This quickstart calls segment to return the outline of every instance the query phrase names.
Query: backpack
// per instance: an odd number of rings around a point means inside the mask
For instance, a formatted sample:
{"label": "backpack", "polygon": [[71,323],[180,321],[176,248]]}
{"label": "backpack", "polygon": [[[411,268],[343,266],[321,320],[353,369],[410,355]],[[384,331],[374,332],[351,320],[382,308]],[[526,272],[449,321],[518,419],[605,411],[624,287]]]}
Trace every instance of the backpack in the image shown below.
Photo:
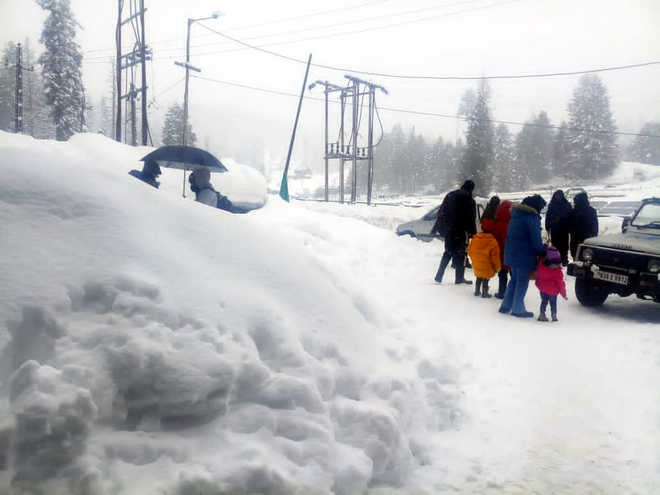
{"label": "backpack", "polygon": [[435,223],[431,231],[431,235],[438,235],[441,237],[445,237],[447,233],[446,211],[447,195],[443,200],[438,211],[438,215]]}

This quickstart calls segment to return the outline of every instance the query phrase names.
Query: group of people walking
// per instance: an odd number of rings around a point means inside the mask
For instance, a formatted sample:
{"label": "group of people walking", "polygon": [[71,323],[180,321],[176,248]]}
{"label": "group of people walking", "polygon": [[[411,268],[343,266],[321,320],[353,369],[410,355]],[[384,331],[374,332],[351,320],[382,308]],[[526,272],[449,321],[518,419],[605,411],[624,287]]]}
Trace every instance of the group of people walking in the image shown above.
{"label": "group of people walking", "polygon": [[[477,218],[475,201],[472,197],[474,182],[467,180],[460,189],[447,194],[440,208],[438,218],[432,231],[445,237],[445,251],[435,277],[436,282],[441,283],[450,260],[453,260],[456,274],[455,284],[473,284],[465,276],[464,271],[468,254],[476,278],[474,295],[483,298],[491,298],[489,282],[497,273],[498,277],[498,288],[495,297],[501,300],[500,312],[523,318],[534,317],[533,313],[527,310],[524,303],[530,280],[534,280],[541,294],[539,321],[549,321],[546,315],[547,306],[550,306],[552,321],[557,321],[557,296],[567,297],[562,267],[568,265],[568,250],[575,259],[577,246],[585,240],[598,234],[598,222],[596,210],[590,206],[586,191],[575,195],[573,207],[560,189],[554,193],[546,212],[545,226],[549,239],[548,243],[543,242],[541,223],[541,214],[547,203],[539,194],[526,197],[519,204],[493,196],[489,201],[481,218]],[[476,221],[480,221],[481,232],[476,232]]]}

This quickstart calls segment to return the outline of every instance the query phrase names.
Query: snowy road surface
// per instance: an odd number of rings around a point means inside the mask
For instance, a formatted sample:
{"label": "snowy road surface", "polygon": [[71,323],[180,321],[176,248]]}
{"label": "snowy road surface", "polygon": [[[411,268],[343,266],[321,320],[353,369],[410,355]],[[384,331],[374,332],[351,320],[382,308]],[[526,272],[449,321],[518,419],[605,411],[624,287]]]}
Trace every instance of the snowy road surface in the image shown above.
{"label": "snowy road surface", "polygon": [[[388,232],[379,238],[360,229],[344,228],[347,239],[342,245],[348,247],[337,263],[346,262],[356,273],[356,278],[368,281],[369,291],[404,322],[395,333],[402,347],[409,346],[457,365],[457,384],[462,396],[461,411],[465,416],[455,432],[445,431],[437,437],[439,455],[428,469],[421,468],[412,481],[421,490],[466,493],[608,493],[659,493],[660,487],[660,305],[613,295],[602,309],[585,309],[575,300],[572,277],[566,277],[570,300],[559,300],[559,323],[544,323],[498,314],[498,300],[474,298],[471,287],[453,285],[453,273],[449,269],[443,286],[431,282],[443,249],[441,242],[424,243]],[[337,205],[310,207],[328,212],[335,208],[343,215],[369,216],[362,209]],[[539,292],[532,283],[526,299],[528,308],[538,314]]]}

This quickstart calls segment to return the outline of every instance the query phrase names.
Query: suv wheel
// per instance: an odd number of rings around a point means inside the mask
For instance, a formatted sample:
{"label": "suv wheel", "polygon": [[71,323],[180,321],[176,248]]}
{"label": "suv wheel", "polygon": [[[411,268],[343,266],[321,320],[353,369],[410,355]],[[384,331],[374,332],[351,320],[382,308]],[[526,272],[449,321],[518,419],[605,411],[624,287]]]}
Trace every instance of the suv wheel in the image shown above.
{"label": "suv wheel", "polygon": [[583,306],[592,307],[601,306],[607,298],[609,294],[608,290],[604,286],[582,278],[576,278],[575,287],[575,291],[577,299]]}

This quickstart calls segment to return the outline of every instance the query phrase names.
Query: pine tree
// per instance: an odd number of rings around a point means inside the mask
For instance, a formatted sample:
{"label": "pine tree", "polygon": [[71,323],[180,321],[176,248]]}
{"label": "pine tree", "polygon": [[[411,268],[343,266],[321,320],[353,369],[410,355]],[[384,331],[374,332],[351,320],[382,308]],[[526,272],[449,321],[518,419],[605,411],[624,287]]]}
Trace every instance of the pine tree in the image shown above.
{"label": "pine tree", "polygon": [[568,108],[569,114],[569,139],[571,146],[569,163],[572,178],[579,179],[598,179],[606,176],[613,171],[619,160],[619,152],[615,136],[616,126],[611,112],[607,91],[600,77],[594,74],[586,74],[581,77]]}
{"label": "pine tree", "polygon": [[3,50],[2,57],[0,61],[0,130],[14,132],[15,85],[15,71],[12,69],[16,61],[16,46],[12,41],[8,42]]}
{"label": "pine tree", "polygon": [[80,127],[80,115],[83,104],[83,87],[81,70],[82,56],[78,45],[74,40],[76,32],[76,23],[72,14],[69,0],[36,0],[39,6],[49,13],[44,25],[40,40],[45,46],[45,50],[39,59],[42,69],[45,87],[46,101],[51,108],[51,113],[56,129],[56,139],[62,141],[66,140],[74,134]]}
{"label": "pine tree", "polygon": [[532,137],[533,132],[529,123],[526,123],[515,138],[515,145],[514,168],[510,177],[511,190],[515,190],[520,191],[528,188],[531,183],[530,172],[530,164],[533,160]]}
{"label": "pine tree", "polygon": [[649,122],[644,125],[640,131],[640,134],[644,134],[648,136],[637,136],[630,146],[628,152],[630,158],[634,161],[656,165],[660,165],[660,137],[648,137],[651,136],[660,136],[660,122]]}
{"label": "pine tree", "polygon": [[553,142],[553,132],[550,126],[550,121],[546,111],[541,111],[532,123],[531,134],[531,162],[529,163],[531,180],[537,184],[545,184],[550,178]]}
{"label": "pine tree", "polygon": [[494,132],[489,109],[489,89],[486,80],[482,80],[477,93],[477,97],[470,114],[467,118],[468,126],[466,137],[466,145],[462,163],[463,178],[473,180],[476,185],[476,192],[486,196],[491,191],[492,175],[490,168],[493,160],[493,148]]}
{"label": "pine tree", "polygon": [[[181,145],[183,141],[183,108],[179,103],[174,103],[169,108],[166,114],[162,132],[162,139],[163,145]],[[193,131],[190,122],[187,125],[187,139],[186,141],[189,146],[193,146],[197,140],[197,136]]]}
{"label": "pine tree", "polygon": [[559,177],[566,178],[569,173],[569,169],[568,165],[570,158],[570,139],[568,125],[565,121],[562,121],[559,129],[555,135],[553,141],[552,164],[552,170],[555,177]]}
{"label": "pine tree", "polygon": [[512,137],[506,124],[499,124],[495,130],[494,144],[493,169],[493,188],[499,192],[511,191],[511,186],[512,178],[517,173],[515,161],[515,149]]}

